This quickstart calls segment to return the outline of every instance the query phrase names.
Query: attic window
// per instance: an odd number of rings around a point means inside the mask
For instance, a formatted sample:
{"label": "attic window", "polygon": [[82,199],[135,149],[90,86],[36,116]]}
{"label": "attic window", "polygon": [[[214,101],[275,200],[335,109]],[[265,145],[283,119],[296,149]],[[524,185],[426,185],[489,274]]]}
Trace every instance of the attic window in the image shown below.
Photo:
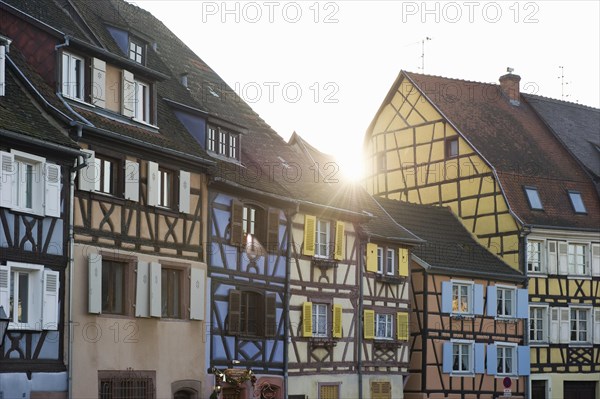
{"label": "attic window", "polygon": [[543,210],[543,206],[536,187],[524,187],[531,209],[538,210]]}
{"label": "attic window", "polygon": [[207,126],[207,138],[206,149],[209,151],[228,158],[239,160],[240,145],[239,134],[225,130],[223,128],[212,126]]}
{"label": "attic window", "polygon": [[138,63],[143,64],[144,62],[144,45],[143,45],[139,42],[135,40],[131,39],[129,45],[129,58],[134,61]]}
{"label": "attic window", "polygon": [[583,214],[587,213],[587,211],[582,199],[581,193],[577,191],[569,190],[568,189],[568,194],[575,213],[579,213]]}
{"label": "attic window", "polygon": [[454,137],[452,138],[446,139],[445,144],[445,151],[446,159],[454,158],[458,156],[458,138]]}

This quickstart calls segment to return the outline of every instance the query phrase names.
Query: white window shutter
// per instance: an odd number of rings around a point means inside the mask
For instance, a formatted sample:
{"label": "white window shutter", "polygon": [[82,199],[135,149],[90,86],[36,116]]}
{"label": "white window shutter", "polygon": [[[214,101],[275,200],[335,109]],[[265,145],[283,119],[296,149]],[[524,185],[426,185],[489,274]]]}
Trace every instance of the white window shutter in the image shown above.
{"label": "white window shutter", "polygon": [[563,275],[567,275],[568,273],[568,258],[567,254],[568,250],[568,244],[565,242],[559,242],[558,245],[558,274]]}
{"label": "white window shutter", "polygon": [[161,280],[161,267],[160,263],[156,262],[151,262],[149,275],[150,281],[150,285],[149,289],[150,293],[150,317],[161,317],[162,313]]}
{"label": "white window shutter", "polygon": [[593,311],[594,318],[593,321],[593,343],[596,344],[600,344],[600,308],[594,308]]}
{"label": "white window shutter", "polygon": [[59,314],[59,289],[60,287],[59,272],[47,269],[45,269],[43,275],[43,297],[42,320],[42,330],[58,330]]}
{"label": "white window shutter", "polygon": [[557,245],[557,241],[547,241],[547,256],[548,274],[554,275],[558,273],[558,262]]}
{"label": "white window shutter", "polygon": [[45,166],[44,176],[45,182],[45,216],[60,217],[61,213],[61,169],[59,165],[46,163]]}
{"label": "white window shutter", "polygon": [[102,309],[102,256],[99,254],[90,254],[88,257],[88,291],[89,289],[88,298],[88,313],[100,314]]}
{"label": "white window shutter", "polygon": [[[85,149],[80,150],[90,155],[87,159],[87,165],[79,170],[78,175],[78,186],[79,190],[84,191],[94,191],[96,181],[100,178],[99,172],[96,168],[95,159],[95,152],[91,150]],[[83,157],[81,157],[79,162],[83,163]]]}
{"label": "white window shutter", "polygon": [[14,159],[14,155],[6,152],[0,152],[0,166],[1,170],[0,179],[0,206],[10,208],[14,207],[16,197],[15,193],[16,189],[15,185],[16,171]]}
{"label": "white window shutter", "polygon": [[69,86],[69,66],[70,56],[67,54],[63,52],[62,55],[62,69],[61,67],[62,75],[62,94],[68,96],[70,95]]}
{"label": "white window shutter", "polygon": [[10,266],[0,266],[0,306],[2,306],[6,315],[9,316],[10,308]]}
{"label": "white window shutter", "polygon": [[5,94],[5,80],[6,82],[5,75],[5,70],[6,72],[5,63],[5,58],[6,48],[4,45],[0,45],[0,96],[4,96]]}
{"label": "white window shutter", "polygon": [[134,161],[126,160],[125,163],[125,199],[137,202],[139,201],[139,163]]}
{"label": "white window shutter", "polygon": [[204,320],[204,311],[205,307],[204,303],[205,291],[206,271],[203,269],[191,268],[190,279],[190,320]]}
{"label": "white window shutter", "polygon": [[442,369],[443,373],[451,373],[453,369],[453,343],[448,341],[447,341],[443,343],[442,355]]}
{"label": "white window shutter", "polygon": [[190,213],[190,172],[184,171],[180,171],[179,178],[179,211],[183,213]]}
{"label": "white window shutter", "polygon": [[600,276],[600,244],[592,244],[591,247],[591,264],[592,276]]}
{"label": "white window shutter", "polygon": [[570,343],[570,312],[569,308],[560,308],[560,334],[559,338],[561,343]]}
{"label": "white window shutter", "polygon": [[149,287],[150,283],[149,274],[149,267],[148,262],[138,261],[137,265],[136,286],[136,291],[135,314],[136,317],[150,317],[149,306]]}
{"label": "white window shutter", "polygon": [[553,307],[549,309],[550,313],[550,318],[549,316],[550,321],[549,326],[550,327],[549,336],[550,343],[560,343],[560,308]]}
{"label": "white window shutter", "polygon": [[127,117],[133,117],[134,115],[135,104],[136,100],[135,95],[135,86],[134,75],[130,72],[126,70],[123,70],[122,77],[122,114]]}
{"label": "white window shutter", "polygon": [[92,58],[92,74],[91,78],[92,104],[99,107],[106,108],[106,62],[97,58]]}
{"label": "white window shutter", "polygon": [[147,205],[156,206],[158,202],[158,187],[159,169],[159,164],[148,160],[147,181]]}

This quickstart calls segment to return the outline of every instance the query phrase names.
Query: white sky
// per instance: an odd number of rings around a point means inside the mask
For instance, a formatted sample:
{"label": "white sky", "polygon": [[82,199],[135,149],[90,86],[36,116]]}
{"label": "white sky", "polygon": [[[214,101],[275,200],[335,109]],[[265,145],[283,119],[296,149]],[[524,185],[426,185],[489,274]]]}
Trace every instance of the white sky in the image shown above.
{"label": "white sky", "polygon": [[164,23],[214,70],[287,141],[294,130],[322,151],[338,156],[342,165],[348,168],[358,165],[364,133],[400,70],[421,72],[421,41],[427,37],[432,38],[425,43],[425,73],[475,81],[496,83],[509,66],[522,77],[521,90],[561,100],[560,66],[564,66],[564,99],[600,108],[600,1],[458,1],[454,2],[420,1],[254,1],[136,0],[135,4],[151,12]]}

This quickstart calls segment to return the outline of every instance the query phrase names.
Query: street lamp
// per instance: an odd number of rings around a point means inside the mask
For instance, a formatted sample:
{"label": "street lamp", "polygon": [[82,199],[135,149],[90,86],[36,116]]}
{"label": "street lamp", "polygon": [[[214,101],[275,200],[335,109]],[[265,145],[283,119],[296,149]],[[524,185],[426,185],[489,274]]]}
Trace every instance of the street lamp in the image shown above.
{"label": "street lamp", "polygon": [[0,305],[0,336],[1,338],[0,343],[0,347],[2,347],[5,339],[8,328],[8,327],[10,320],[8,316],[6,314],[4,310],[3,306]]}

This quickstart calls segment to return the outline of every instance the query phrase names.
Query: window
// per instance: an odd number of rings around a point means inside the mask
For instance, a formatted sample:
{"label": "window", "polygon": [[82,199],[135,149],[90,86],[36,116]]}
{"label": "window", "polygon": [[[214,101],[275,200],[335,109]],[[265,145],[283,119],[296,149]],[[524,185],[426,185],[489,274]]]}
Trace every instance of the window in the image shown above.
{"label": "window", "polygon": [[276,299],[275,294],[270,293],[264,294],[253,291],[248,291],[230,290],[229,295],[228,330],[229,334],[234,335],[260,336],[269,337],[275,336],[277,330],[276,309]]}
{"label": "window", "polygon": [[508,346],[497,344],[497,375],[516,375],[516,356],[515,354],[516,350],[516,346]]}
{"label": "window", "polygon": [[317,219],[316,227],[315,250],[315,256],[320,257],[329,258],[330,252],[330,222],[325,220]]}
{"label": "window", "polygon": [[165,267],[161,267],[161,316],[167,318],[173,318],[178,319],[183,318],[182,305],[182,299],[183,295],[182,291],[183,285],[183,271],[180,269],[173,269]]}
{"label": "window", "polygon": [[378,247],[377,250],[377,272],[381,274],[383,274],[384,270],[384,248],[380,247]]}
{"label": "window", "polygon": [[207,150],[228,158],[235,159],[239,159],[239,134],[228,131],[219,127],[207,126],[207,142],[206,146]]}
{"label": "window", "polygon": [[241,332],[250,335],[257,335],[259,332],[259,321],[258,316],[260,311],[259,304],[261,301],[262,297],[259,293],[244,291],[246,292],[242,292],[242,303],[240,321],[241,319]]}
{"label": "window", "polygon": [[155,398],[155,371],[138,371],[132,370],[130,371],[98,371],[99,387],[98,399],[151,399]]}
{"label": "window", "polygon": [[312,320],[313,331],[312,332],[313,337],[328,337],[327,314],[327,304],[317,304],[313,303]]}
{"label": "window", "polygon": [[393,314],[376,314],[375,323],[375,338],[382,339],[393,339]]}
{"label": "window", "polygon": [[103,259],[102,262],[102,312],[110,314],[125,314],[124,304],[126,299],[125,294],[126,290],[125,279],[125,275],[127,264],[123,262],[119,262]]}
{"label": "window", "polygon": [[319,383],[318,388],[319,386],[319,399],[340,399],[339,384],[339,383],[332,384],[324,383]]}
{"label": "window", "polygon": [[64,52],[62,55],[62,94],[66,97],[84,101],[84,60],[81,58],[72,54]]}
{"label": "window", "polygon": [[149,85],[145,83],[135,80],[134,85],[134,119],[147,123],[151,123],[150,112],[150,92]]}
{"label": "window", "polygon": [[386,272],[389,276],[394,274],[395,264],[395,251],[392,249],[388,248],[386,252],[387,252],[386,261]]}
{"label": "window", "polygon": [[116,185],[118,177],[116,165],[117,165],[117,161],[105,158],[96,154],[94,160],[94,165],[96,170],[94,184],[94,191],[114,195],[116,192]]}
{"label": "window", "polygon": [[531,240],[533,241],[528,241],[527,246],[527,256],[528,272],[543,272],[543,263],[542,265],[543,251],[542,253],[543,243],[540,241],[535,241]]}
{"label": "window", "polygon": [[46,268],[41,265],[29,264],[14,262],[7,262],[6,266],[0,266],[0,304],[5,310],[10,321],[8,328],[22,330],[56,330],[58,326],[58,313],[59,273]]}
{"label": "window", "polygon": [[591,311],[587,308],[570,308],[570,338],[571,342],[575,342],[586,343],[590,342],[590,317]]}
{"label": "window", "polygon": [[173,189],[173,172],[166,170],[160,167],[158,173],[157,194],[158,196],[156,205],[162,207],[169,208],[173,206],[172,199],[174,194]]}
{"label": "window", "polygon": [[585,275],[589,274],[586,258],[586,254],[587,246],[583,244],[573,244],[569,243],[568,246],[568,273],[572,275]]}
{"label": "window", "polygon": [[461,373],[469,373],[473,371],[473,343],[460,343],[454,342],[452,345],[452,372]]}
{"label": "window", "polygon": [[529,331],[529,338],[532,343],[537,343],[548,342],[548,307],[530,306]]}
{"label": "window", "polygon": [[455,138],[450,138],[445,140],[445,149],[446,159],[454,158],[458,156],[458,138],[454,137]]}
{"label": "window", "polygon": [[543,207],[537,188],[533,187],[525,187],[525,192],[531,209],[536,210],[543,210]]}
{"label": "window", "polygon": [[376,172],[381,173],[385,172],[387,170],[386,153],[379,153],[377,154],[376,155]]}
{"label": "window", "polygon": [[516,301],[515,297],[516,289],[512,288],[507,288],[497,287],[497,317],[515,317],[516,310],[515,309]]}
{"label": "window", "polygon": [[583,202],[582,197],[580,192],[576,191],[568,190],[568,194],[575,213],[580,213],[584,214],[587,213],[586,208]]}
{"label": "window", "polygon": [[377,250],[377,272],[380,274],[395,275],[396,256],[394,255],[396,254],[395,250],[390,248],[378,247]]}
{"label": "window", "polygon": [[247,206],[243,206],[243,210],[242,227],[244,235],[250,234],[255,236],[255,227],[257,212],[255,208]]}
{"label": "window", "polygon": [[144,62],[144,46],[132,40],[130,40],[129,47],[129,58],[134,61],[138,63],[143,64]]}
{"label": "window", "polygon": [[454,283],[452,287],[452,311],[456,313],[472,313],[471,306],[471,300],[472,284],[466,284]]}
{"label": "window", "polygon": [[207,138],[207,150],[212,152],[216,152],[217,134],[216,128],[210,126],[206,129],[208,129]]}

